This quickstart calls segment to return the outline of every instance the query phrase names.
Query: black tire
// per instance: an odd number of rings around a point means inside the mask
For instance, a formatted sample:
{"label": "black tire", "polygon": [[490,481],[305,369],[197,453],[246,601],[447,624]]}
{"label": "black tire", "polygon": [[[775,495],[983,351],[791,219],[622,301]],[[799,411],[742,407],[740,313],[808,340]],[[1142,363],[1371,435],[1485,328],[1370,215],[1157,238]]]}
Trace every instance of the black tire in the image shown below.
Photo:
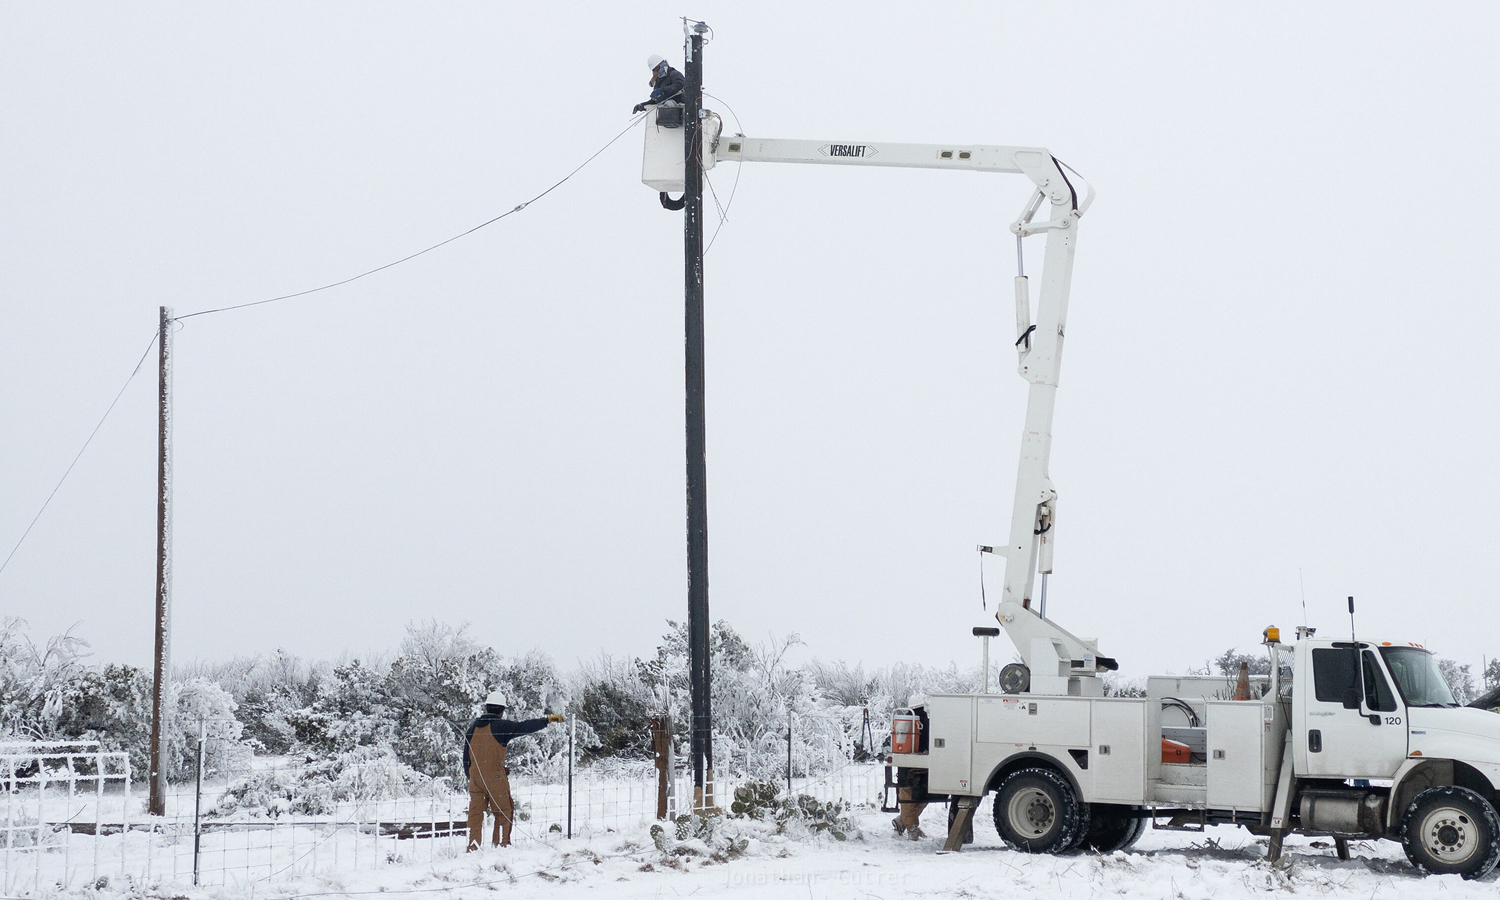
{"label": "black tire", "polygon": [[1459,874],[1465,879],[1481,878],[1494,869],[1500,860],[1500,816],[1486,799],[1476,792],[1458,786],[1441,786],[1419,793],[1403,815],[1400,830],[1403,847],[1410,862],[1422,871],[1434,874]]}
{"label": "black tire", "polygon": [[1145,819],[1135,817],[1137,812],[1133,807],[1098,804],[1091,804],[1089,826],[1081,843],[1082,849],[1100,853],[1112,853],[1116,851],[1127,850],[1137,842],[1145,830]]}
{"label": "black tire", "polygon": [[1078,799],[1069,781],[1055,770],[1037,767],[1019,770],[1006,777],[999,786],[994,807],[994,820],[999,835],[1011,848],[1026,852],[1059,854],[1074,849],[1082,834],[1087,832],[1087,808]]}
{"label": "black tire", "polygon": [[1079,820],[1077,826],[1075,836],[1069,848],[1070,851],[1077,851],[1083,849],[1089,832],[1091,828],[1093,806],[1087,803],[1079,802],[1080,813]]}

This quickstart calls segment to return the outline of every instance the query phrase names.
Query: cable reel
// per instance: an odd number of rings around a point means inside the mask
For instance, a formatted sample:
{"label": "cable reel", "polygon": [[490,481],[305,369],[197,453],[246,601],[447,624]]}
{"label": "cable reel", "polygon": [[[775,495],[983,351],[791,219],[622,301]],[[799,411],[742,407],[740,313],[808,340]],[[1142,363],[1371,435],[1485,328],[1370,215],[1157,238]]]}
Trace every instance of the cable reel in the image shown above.
{"label": "cable reel", "polygon": [[1008,694],[1017,694],[1027,692],[1030,687],[1030,670],[1025,664],[1017,662],[1008,664],[1002,668],[999,674],[999,685],[1002,692]]}

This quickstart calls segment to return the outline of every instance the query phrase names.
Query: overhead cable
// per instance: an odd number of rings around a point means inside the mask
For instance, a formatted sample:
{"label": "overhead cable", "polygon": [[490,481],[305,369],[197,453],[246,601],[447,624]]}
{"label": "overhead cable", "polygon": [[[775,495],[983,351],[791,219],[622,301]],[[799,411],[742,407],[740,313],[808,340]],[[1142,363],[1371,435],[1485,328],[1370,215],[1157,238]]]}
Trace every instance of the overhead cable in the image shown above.
{"label": "overhead cable", "polygon": [[179,320],[210,314],[252,307],[304,296],[338,287],[401,264],[426,254],[461,238],[465,237],[518,212],[546,196],[569,180],[643,120],[651,111],[634,116],[626,127],[561,179],[535,196],[500,214],[464,231],[409,255],[335,282],[296,292],[270,298],[222,307],[202,310],[174,317]]}
{"label": "overhead cable", "polygon": [[161,332],[154,332],[151,339],[134,368],[84,442],[44,502],[6,558],[0,565],[0,574],[8,565],[58,491],[117,404],[122,395],[139,372],[146,358]]}
{"label": "overhead cable", "polygon": [[[727,219],[729,209],[734,199],[743,165],[743,160],[737,160],[736,175],[728,199],[723,206],[719,208],[719,222],[704,251],[705,256],[711,249]],[[743,128],[737,115],[725,101],[705,91],[705,95],[717,103],[722,104],[735,120],[737,132],[743,135]],[[705,171],[705,181],[708,181],[711,193],[717,207],[718,200],[712,185]]]}

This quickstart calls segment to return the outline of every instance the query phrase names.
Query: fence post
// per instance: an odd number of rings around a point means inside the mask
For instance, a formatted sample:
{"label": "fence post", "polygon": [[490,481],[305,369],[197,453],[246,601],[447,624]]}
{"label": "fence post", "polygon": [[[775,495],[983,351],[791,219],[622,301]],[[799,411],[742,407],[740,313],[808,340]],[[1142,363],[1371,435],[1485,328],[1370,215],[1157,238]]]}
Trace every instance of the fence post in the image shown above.
{"label": "fence post", "polygon": [[196,887],[199,883],[201,840],[201,807],[205,754],[206,730],[206,719],[200,719],[200,732],[198,742],[195,796],[193,857],[193,883]]}
{"label": "fence post", "polygon": [[567,790],[567,829],[566,834],[568,839],[572,839],[574,751],[576,728],[576,717],[569,716],[568,745]]}
{"label": "fence post", "polygon": [[650,717],[654,761],[657,772],[657,791],[656,818],[663,820],[668,817],[668,801],[670,790],[670,782],[673,772],[671,748],[671,721],[668,715]]}
{"label": "fence post", "polygon": [[789,707],[788,714],[787,747],[787,768],[786,773],[788,794],[790,795],[793,789],[792,782],[793,735],[793,712]]}
{"label": "fence post", "polygon": [[[131,830],[129,811],[131,806],[132,782],[130,766],[128,756],[123,761],[123,796],[121,826],[121,867],[120,871],[122,879],[126,876],[129,838]],[[150,837],[148,832],[147,837],[148,854]]]}
{"label": "fence post", "polygon": [[42,849],[45,824],[48,817],[46,803],[47,770],[44,757],[38,757],[38,805],[37,822],[34,841],[37,851],[34,855],[35,866],[33,891],[40,892],[40,885],[43,854]]}

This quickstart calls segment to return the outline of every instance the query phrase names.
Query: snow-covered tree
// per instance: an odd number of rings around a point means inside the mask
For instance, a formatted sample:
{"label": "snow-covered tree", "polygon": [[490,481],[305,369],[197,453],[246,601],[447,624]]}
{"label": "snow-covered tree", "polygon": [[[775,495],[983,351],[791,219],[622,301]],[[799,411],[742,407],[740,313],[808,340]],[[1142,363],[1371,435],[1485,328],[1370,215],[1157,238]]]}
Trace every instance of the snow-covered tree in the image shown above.
{"label": "snow-covered tree", "polygon": [[1451,688],[1455,698],[1461,705],[1466,705],[1474,700],[1478,695],[1473,677],[1471,664],[1460,664],[1453,660],[1444,658],[1439,658],[1438,663],[1439,669]]}
{"label": "snow-covered tree", "polygon": [[88,654],[88,644],[68,632],[50,639],[39,648],[26,633],[26,622],[19,618],[9,617],[0,622],[0,733],[27,739],[45,740],[60,737],[59,722],[74,684],[86,674],[87,667],[83,660]]}

